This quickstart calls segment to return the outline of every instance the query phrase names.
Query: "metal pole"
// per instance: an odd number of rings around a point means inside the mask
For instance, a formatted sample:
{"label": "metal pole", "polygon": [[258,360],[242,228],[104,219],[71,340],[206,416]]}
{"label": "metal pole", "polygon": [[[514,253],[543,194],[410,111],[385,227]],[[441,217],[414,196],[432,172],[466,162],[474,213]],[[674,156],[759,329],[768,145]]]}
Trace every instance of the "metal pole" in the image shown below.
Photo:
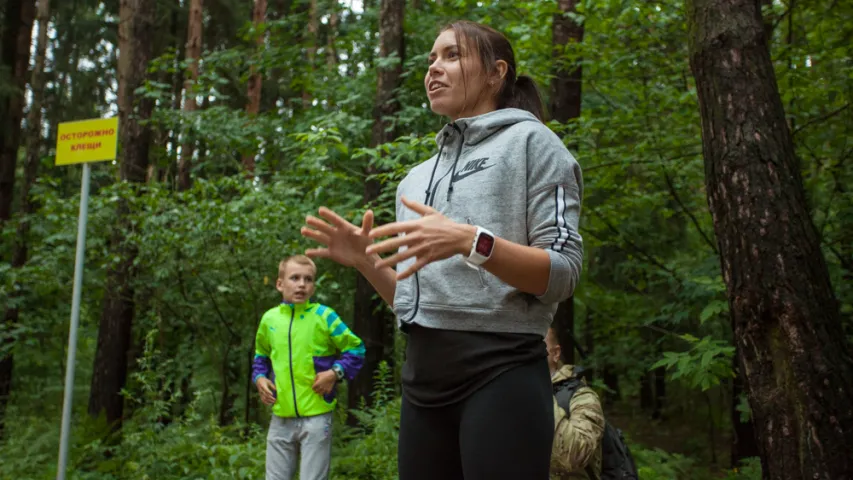
{"label": "metal pole", "polygon": [[84,163],[83,167],[76,253],[69,337],[67,356],[63,409],[57,480],[64,480],[66,475],[66,468],[68,457],[71,418],[77,344],[83,269],[85,254],[85,246],[89,193],[90,175],[90,167],[89,163]]}

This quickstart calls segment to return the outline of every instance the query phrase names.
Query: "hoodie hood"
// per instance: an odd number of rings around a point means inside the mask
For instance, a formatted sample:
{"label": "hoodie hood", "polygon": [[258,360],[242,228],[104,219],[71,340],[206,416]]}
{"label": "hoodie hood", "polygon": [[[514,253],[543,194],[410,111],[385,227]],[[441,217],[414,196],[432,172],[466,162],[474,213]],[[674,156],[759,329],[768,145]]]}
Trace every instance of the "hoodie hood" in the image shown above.
{"label": "hoodie hood", "polygon": [[533,114],[527,111],[515,108],[504,108],[474,117],[463,118],[445,125],[436,136],[436,141],[440,148],[443,142],[459,136],[463,139],[463,145],[474,146],[506,127],[522,122],[531,121],[541,123]]}
{"label": "hoodie hood", "polygon": [[453,192],[459,160],[463,153],[463,147],[472,148],[506,128],[524,122],[532,122],[541,123],[531,112],[514,108],[505,108],[474,117],[462,118],[454,122],[446,124],[439,132],[436,137],[436,142],[439,147],[439,152],[431,173],[425,204],[431,205],[430,200],[435,201],[435,196],[432,190],[436,171],[440,163],[451,160],[450,178],[446,198],[449,203]]}

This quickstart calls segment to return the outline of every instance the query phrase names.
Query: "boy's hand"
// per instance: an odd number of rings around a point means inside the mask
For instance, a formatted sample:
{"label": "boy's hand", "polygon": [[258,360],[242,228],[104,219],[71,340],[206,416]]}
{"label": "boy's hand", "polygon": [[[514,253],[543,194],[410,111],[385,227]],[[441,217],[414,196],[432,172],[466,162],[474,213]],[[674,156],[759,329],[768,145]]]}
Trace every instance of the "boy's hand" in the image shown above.
{"label": "boy's hand", "polygon": [[265,377],[261,377],[257,379],[256,384],[257,389],[261,397],[262,402],[267,405],[273,405],[275,402],[275,394],[276,388],[272,381]]}
{"label": "boy's hand", "polygon": [[313,391],[320,395],[326,395],[332,392],[337,380],[335,372],[331,370],[327,370],[316,375],[314,383],[312,387]]}

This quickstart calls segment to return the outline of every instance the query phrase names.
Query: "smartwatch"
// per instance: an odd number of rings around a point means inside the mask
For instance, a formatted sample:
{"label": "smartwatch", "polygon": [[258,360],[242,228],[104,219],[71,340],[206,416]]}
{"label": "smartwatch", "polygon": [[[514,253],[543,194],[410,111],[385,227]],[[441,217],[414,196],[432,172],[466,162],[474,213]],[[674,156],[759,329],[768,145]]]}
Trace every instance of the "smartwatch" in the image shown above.
{"label": "smartwatch", "polygon": [[336,363],[332,365],[331,369],[336,375],[337,380],[340,381],[344,378],[344,371],[342,367],[338,364]]}
{"label": "smartwatch", "polygon": [[476,269],[490,258],[492,254],[495,242],[494,235],[489,231],[477,225],[477,228],[469,255],[465,259],[466,263],[471,267]]}

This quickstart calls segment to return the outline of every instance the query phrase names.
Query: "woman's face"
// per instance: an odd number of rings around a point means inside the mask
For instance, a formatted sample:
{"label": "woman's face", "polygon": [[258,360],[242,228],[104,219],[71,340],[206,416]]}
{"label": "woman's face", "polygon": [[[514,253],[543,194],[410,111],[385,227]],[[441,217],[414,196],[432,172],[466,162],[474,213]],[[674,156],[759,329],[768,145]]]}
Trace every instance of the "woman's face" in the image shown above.
{"label": "woman's face", "polygon": [[[455,30],[449,29],[440,34],[435,41],[429,57],[429,66],[424,82],[431,109],[434,113],[449,117],[454,121],[458,119],[486,113],[497,109],[492,89],[490,89],[477,53],[463,45],[457,45]],[[463,68],[465,73],[463,78]]]}

